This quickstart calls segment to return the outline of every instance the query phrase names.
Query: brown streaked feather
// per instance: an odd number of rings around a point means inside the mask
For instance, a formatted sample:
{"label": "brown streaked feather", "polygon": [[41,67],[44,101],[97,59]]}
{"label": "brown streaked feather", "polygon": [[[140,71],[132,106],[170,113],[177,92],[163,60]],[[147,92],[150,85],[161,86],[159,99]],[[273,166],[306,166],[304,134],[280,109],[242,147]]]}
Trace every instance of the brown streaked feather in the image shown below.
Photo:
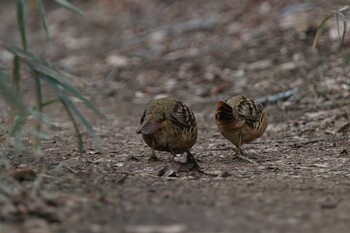
{"label": "brown streaked feather", "polygon": [[187,106],[182,103],[183,102],[178,101],[174,106],[171,111],[171,115],[173,119],[171,119],[180,125],[186,127],[192,127],[196,125],[195,120],[194,114],[192,112]]}
{"label": "brown streaked feather", "polygon": [[260,103],[257,102],[242,96],[242,100],[238,103],[237,108],[237,113],[239,117],[245,120],[256,122],[258,121],[262,113],[263,109]]}
{"label": "brown streaked feather", "polygon": [[216,112],[215,116],[216,120],[223,121],[228,121],[226,122],[234,121],[235,119],[233,113],[233,109],[228,104],[223,101],[221,101],[216,104]]}

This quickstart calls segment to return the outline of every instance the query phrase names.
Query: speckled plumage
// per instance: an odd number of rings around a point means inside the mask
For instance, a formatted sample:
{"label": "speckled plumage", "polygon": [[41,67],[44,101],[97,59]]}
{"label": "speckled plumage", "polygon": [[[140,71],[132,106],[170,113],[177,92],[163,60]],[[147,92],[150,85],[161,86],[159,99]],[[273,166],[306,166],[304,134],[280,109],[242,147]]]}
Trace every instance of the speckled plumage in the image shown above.
{"label": "speckled plumage", "polygon": [[240,148],[242,144],[251,142],[256,139],[262,136],[266,129],[268,124],[267,119],[267,115],[264,110],[263,106],[257,101],[253,99],[240,95],[231,98],[225,101],[221,101],[216,104],[216,110],[215,117],[218,129],[224,137],[233,143],[237,148],[236,154],[241,155],[241,148]]}
{"label": "speckled plumage", "polygon": [[153,149],[152,157],[155,158],[154,150],[170,152],[174,157],[177,154],[181,154],[188,151],[195,144],[197,137],[197,129],[195,117],[191,110],[184,104],[180,101],[169,97],[157,99],[149,104],[143,113],[140,120],[140,126],[137,130],[137,134],[141,134],[146,144]]}

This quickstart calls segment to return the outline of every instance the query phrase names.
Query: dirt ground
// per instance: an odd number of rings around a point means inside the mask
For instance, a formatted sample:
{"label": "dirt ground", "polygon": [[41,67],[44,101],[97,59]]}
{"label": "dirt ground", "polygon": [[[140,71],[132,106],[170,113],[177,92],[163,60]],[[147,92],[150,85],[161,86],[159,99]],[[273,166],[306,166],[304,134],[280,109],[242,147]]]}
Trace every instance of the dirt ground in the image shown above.
{"label": "dirt ground", "polygon": [[[195,0],[191,1],[146,0],[71,1],[86,13],[83,18],[51,2],[46,9],[51,40],[48,45],[34,7],[28,6],[26,13],[29,49],[58,67],[71,72],[79,78],[78,86],[85,96],[107,117],[103,120],[81,107],[95,127],[100,142],[93,142],[84,132],[85,149],[83,154],[77,153],[73,127],[59,104],[44,110],[52,118],[56,131],[47,129],[48,135],[43,141],[43,155],[30,162],[25,152],[15,155],[11,149],[3,149],[1,186],[12,190],[9,198],[0,195],[0,233],[35,232],[73,232],[181,233],[186,232],[319,232],[350,232],[350,142],[349,138],[350,88],[349,68],[344,58],[349,52],[349,37],[346,37],[343,53],[338,53],[338,35],[335,17],[328,23],[316,49],[311,48],[316,29],[323,17],[338,8],[329,1],[269,1]],[[159,177],[155,174],[169,158],[169,153],[157,152],[162,161],[148,162],[149,149],[136,132],[141,114],[149,101],[160,96],[172,96],[185,102],[195,112],[199,133],[197,142],[191,150],[205,173],[180,173],[179,177]],[[256,161],[257,165],[233,159],[233,146],[219,134],[214,121],[214,108],[216,102],[238,94],[258,98],[285,92],[294,88],[299,88],[290,98],[268,103],[265,108],[270,122],[266,132],[262,137],[243,148],[249,158]],[[9,44],[17,44],[19,39],[16,26],[15,3],[11,1],[0,1],[0,41]],[[10,179],[7,173],[22,167],[34,168],[37,178],[20,182]],[[23,91],[29,100],[33,98],[31,76],[23,67],[24,77]],[[12,56],[0,49],[0,69],[11,70]],[[8,107],[1,102],[1,125],[7,127]]]}

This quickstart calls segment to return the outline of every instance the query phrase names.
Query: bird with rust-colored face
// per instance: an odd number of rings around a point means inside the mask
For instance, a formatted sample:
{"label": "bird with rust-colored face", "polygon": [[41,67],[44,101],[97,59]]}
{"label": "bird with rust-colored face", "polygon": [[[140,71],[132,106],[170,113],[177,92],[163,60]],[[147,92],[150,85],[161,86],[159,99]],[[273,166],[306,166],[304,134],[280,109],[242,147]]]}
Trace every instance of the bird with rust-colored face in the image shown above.
{"label": "bird with rust-colored face", "polygon": [[189,160],[193,159],[192,155],[189,151],[193,146],[197,139],[197,129],[195,117],[193,113],[185,104],[178,100],[168,97],[157,99],[148,104],[140,119],[140,125],[136,132],[142,135],[143,139],[148,146],[152,148],[151,159],[156,159],[155,150],[169,152],[173,155],[173,159],[177,154],[182,154],[186,151]]}
{"label": "bird with rust-colored face", "polygon": [[255,162],[249,159],[242,156],[241,145],[245,143],[249,143],[258,138],[262,136],[266,129],[268,124],[267,115],[264,110],[263,106],[257,101],[253,99],[240,95],[231,98],[225,101],[221,101],[216,104],[216,110],[215,117],[217,126],[222,135],[237,147],[235,155],[247,161],[255,163]]}

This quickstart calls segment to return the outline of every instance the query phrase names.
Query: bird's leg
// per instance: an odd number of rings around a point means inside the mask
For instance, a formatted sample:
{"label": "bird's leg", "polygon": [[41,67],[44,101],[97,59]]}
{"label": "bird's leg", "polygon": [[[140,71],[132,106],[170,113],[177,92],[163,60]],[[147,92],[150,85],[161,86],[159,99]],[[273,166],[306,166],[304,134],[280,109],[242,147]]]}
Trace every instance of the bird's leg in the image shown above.
{"label": "bird's leg", "polygon": [[236,151],[235,155],[237,156],[242,154],[241,147],[242,138],[242,134],[240,134],[239,137],[239,141]]}
{"label": "bird's leg", "polygon": [[153,138],[152,139],[152,150],[150,156],[151,157],[147,160],[152,161],[157,161],[160,159],[156,156],[155,149],[155,142]]}
{"label": "bird's leg", "polygon": [[254,161],[242,155],[243,154],[241,150],[242,134],[240,134],[239,138],[239,142],[235,153],[235,157],[234,158],[238,157],[236,158],[238,158],[246,161],[257,165],[258,164]]}
{"label": "bird's leg", "polygon": [[176,158],[177,157],[176,153],[172,150],[170,150],[171,156],[172,156],[170,160],[171,161],[173,161],[175,157]]}
{"label": "bird's leg", "polygon": [[187,157],[187,161],[196,161],[196,160],[192,154],[192,152],[191,154],[189,150],[186,150],[186,152],[188,156]]}
{"label": "bird's leg", "polygon": [[193,168],[192,166],[191,170],[194,169],[199,169],[199,166],[196,159],[194,157],[189,151],[188,149],[187,151],[188,157],[188,161],[186,162],[190,162],[188,163],[193,164]]}

